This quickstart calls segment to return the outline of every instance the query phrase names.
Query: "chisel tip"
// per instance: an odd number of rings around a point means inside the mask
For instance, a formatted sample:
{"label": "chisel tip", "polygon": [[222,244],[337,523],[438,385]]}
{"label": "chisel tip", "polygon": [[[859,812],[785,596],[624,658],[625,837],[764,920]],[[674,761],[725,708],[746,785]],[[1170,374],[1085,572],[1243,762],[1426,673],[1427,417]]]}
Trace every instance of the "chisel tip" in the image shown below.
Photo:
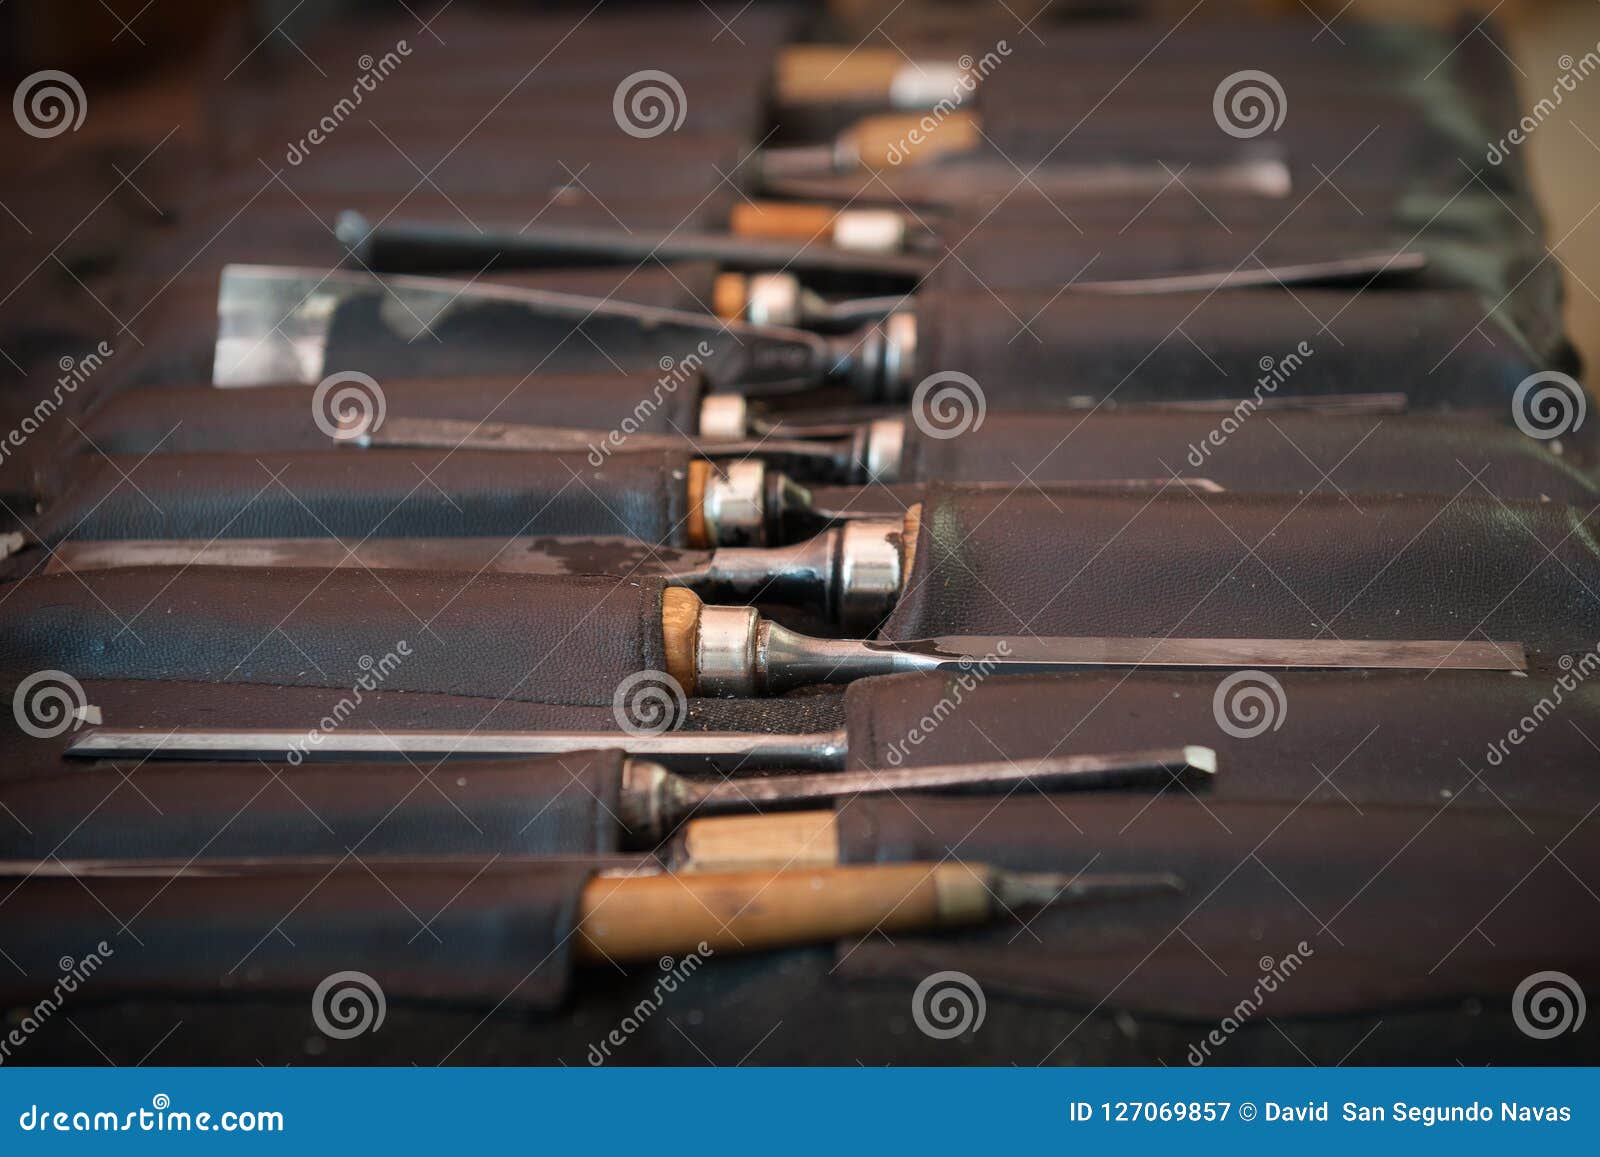
{"label": "chisel tip", "polygon": [[1215,750],[1209,747],[1201,745],[1188,745],[1183,748],[1184,761],[1187,767],[1195,772],[1209,776],[1217,774],[1217,754]]}

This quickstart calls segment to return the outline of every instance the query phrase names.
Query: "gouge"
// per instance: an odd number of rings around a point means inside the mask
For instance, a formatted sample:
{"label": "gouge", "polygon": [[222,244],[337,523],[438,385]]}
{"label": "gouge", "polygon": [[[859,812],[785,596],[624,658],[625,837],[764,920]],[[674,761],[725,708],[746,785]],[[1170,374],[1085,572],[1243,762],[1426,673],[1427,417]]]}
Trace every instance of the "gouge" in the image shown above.
{"label": "gouge", "polygon": [[[695,361],[704,380],[717,388],[738,385],[744,393],[785,393],[828,383],[843,383],[868,398],[901,390],[900,345],[876,328],[830,337],[806,331],[725,323],[710,315],[513,286],[293,267],[230,264],[222,272],[212,384],[229,388],[298,381],[315,385],[337,371],[372,372],[381,358],[388,376],[426,376],[438,372],[478,374],[539,368],[544,373],[590,372],[606,364],[630,373],[657,369],[662,358]],[[508,363],[485,365],[477,359],[488,344]]]}
{"label": "gouge", "polygon": [[[1027,785],[1044,792],[1166,787],[1181,779],[1208,784],[1216,769],[1216,755],[1209,747],[1179,747],[1008,761],[734,778],[689,778],[654,762],[600,749],[547,757],[453,762],[431,775],[438,763],[246,761],[212,764],[152,761],[138,769],[135,791],[121,791],[127,773],[117,768],[75,766],[68,771],[28,776],[0,788],[0,805],[25,828],[11,845],[11,855],[87,859],[136,857],[340,855],[357,840],[362,855],[443,854],[581,854],[654,847],[686,820],[738,812],[777,812],[822,805],[859,795],[953,792],[1004,795]],[[430,789],[418,794],[419,776],[428,776]],[[91,816],[84,800],[102,800]]]}
{"label": "gouge", "polygon": [[768,548],[724,547],[712,550],[689,550],[652,545],[625,537],[576,537],[368,538],[350,545],[336,538],[71,540],[56,546],[44,568],[45,573],[90,571],[135,566],[286,567],[314,569],[418,569],[470,574],[493,573],[557,575],[594,574],[657,576],[715,603],[758,601],[802,606],[818,611],[844,627],[869,630],[885,617],[903,587],[907,556],[916,541],[916,506],[904,519],[851,521],[792,545]]}

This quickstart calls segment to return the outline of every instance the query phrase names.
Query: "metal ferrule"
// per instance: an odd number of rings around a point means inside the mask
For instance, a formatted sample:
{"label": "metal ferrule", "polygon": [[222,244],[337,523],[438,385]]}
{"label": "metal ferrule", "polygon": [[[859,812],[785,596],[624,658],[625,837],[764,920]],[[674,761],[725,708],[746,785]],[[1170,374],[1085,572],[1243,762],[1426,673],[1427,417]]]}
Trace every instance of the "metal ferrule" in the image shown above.
{"label": "metal ferrule", "polygon": [[698,435],[704,441],[739,441],[747,438],[749,427],[748,402],[741,394],[709,394],[702,401],[699,414]]}
{"label": "metal ferrule", "polygon": [[748,279],[744,312],[746,320],[754,324],[796,328],[802,326],[806,319],[803,290],[797,277],[787,273],[752,274]]}
{"label": "metal ferrule", "polygon": [[757,651],[760,617],[754,608],[706,605],[701,609],[696,640],[696,694],[721,697],[751,696],[760,693],[757,665]]}
{"label": "metal ferrule", "polygon": [[839,212],[835,218],[832,231],[832,244],[837,248],[854,252],[878,254],[889,254],[901,252],[905,245],[907,225],[903,216],[893,209],[852,209]]}
{"label": "metal ferrule", "polygon": [[671,827],[671,802],[668,798],[674,786],[682,781],[658,762],[631,758],[624,761],[616,811],[616,817],[630,844],[650,846],[658,842]]}
{"label": "metal ferrule", "polygon": [[717,545],[738,546],[760,545],[766,540],[766,467],[755,459],[718,465],[706,486],[703,498],[703,514],[710,542]]}
{"label": "metal ferrule", "polygon": [[695,574],[693,585],[702,597],[713,601],[762,600],[820,607],[843,627],[869,629],[875,626],[892,608],[902,586],[901,524],[891,520],[860,520],[824,532],[798,543],[778,548],[725,548],[712,552],[708,566]]}
{"label": "metal ferrule", "polygon": [[907,61],[896,71],[891,81],[888,97],[891,108],[907,110],[920,110],[937,107],[944,100],[961,101],[967,74],[956,61],[922,61]]}
{"label": "metal ferrule", "polygon": [[859,460],[867,482],[893,483],[900,481],[905,437],[905,424],[901,418],[876,419],[869,423],[864,432],[863,444]]}
{"label": "metal ferrule", "polygon": [[884,347],[882,362],[883,396],[886,400],[899,401],[909,397],[917,375],[917,318],[909,310],[892,314],[883,321]]}
{"label": "metal ferrule", "polygon": [[772,693],[806,685],[847,681],[873,675],[932,668],[937,662],[915,653],[875,648],[858,640],[835,640],[802,635],[763,618],[751,607],[706,606],[701,610],[696,657],[696,693],[724,697],[745,697]]}

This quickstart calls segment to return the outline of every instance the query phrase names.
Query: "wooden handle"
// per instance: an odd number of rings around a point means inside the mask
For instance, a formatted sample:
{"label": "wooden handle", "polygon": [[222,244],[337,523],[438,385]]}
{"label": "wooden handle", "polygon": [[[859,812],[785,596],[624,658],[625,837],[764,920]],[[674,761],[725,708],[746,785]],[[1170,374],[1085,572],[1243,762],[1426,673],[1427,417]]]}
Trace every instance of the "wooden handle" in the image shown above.
{"label": "wooden handle", "polygon": [[889,114],[864,118],[848,130],[848,138],[864,167],[881,168],[902,164],[919,165],[930,163],[943,157],[973,152],[981,141],[976,118],[969,112],[957,111],[938,121],[931,115]]}
{"label": "wooden handle", "polygon": [[745,952],[830,941],[880,929],[889,934],[982,922],[990,916],[989,869],[983,866],[948,862],[858,866],[815,869],[594,878],[583,890],[575,955],[583,963],[646,961],[694,951]]}
{"label": "wooden handle", "polygon": [[834,222],[839,210],[820,204],[761,201],[741,202],[730,212],[730,228],[732,233],[740,237],[806,242],[831,240]]}
{"label": "wooden handle", "polygon": [[910,586],[913,567],[915,562],[922,512],[922,503],[915,503],[907,508],[903,521],[901,543],[902,568],[901,573],[901,586],[904,590]]}
{"label": "wooden handle", "polygon": [[896,75],[905,64],[904,57],[894,49],[869,49],[822,45],[796,45],[785,49],[779,56],[775,70],[774,87],[779,103],[787,105],[887,101]]}
{"label": "wooden handle", "polygon": [[831,809],[758,815],[714,817],[690,821],[683,829],[680,846],[681,858],[676,861],[673,869],[680,872],[721,873],[762,869],[830,868],[839,866],[839,842],[835,814]]}
{"label": "wooden handle", "polygon": [[685,533],[688,544],[692,547],[702,549],[710,547],[710,531],[705,518],[704,505],[706,492],[712,477],[712,466],[707,460],[697,458],[689,462],[686,489],[687,511]]}
{"label": "wooden handle", "polygon": [[746,275],[738,273],[724,273],[716,276],[713,283],[712,296],[713,312],[723,321],[743,321],[749,296],[749,280]]}
{"label": "wooden handle", "polygon": [[688,697],[694,695],[697,681],[696,656],[698,641],[700,614],[703,604],[695,593],[684,588],[670,587],[664,590],[662,602],[662,622],[663,640],[668,674],[675,679]]}

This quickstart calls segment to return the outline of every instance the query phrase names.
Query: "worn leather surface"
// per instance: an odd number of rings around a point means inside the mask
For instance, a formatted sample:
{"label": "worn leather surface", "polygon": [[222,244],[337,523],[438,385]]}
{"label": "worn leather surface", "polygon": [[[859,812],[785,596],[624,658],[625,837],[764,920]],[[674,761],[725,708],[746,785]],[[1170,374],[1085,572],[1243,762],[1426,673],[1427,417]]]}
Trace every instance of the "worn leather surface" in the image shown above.
{"label": "worn leather surface", "polygon": [[660,581],[483,574],[473,579],[416,572],[131,568],[90,574],[35,576],[12,585],[0,610],[0,668],[21,674],[44,668],[66,670],[79,680],[112,679],[265,684],[343,689],[354,700],[378,683],[386,690],[528,700],[556,704],[608,706],[621,679],[639,670],[664,670]]}
{"label": "worn leather surface", "polygon": [[1521,642],[1538,658],[1594,648],[1600,628],[1600,550],[1581,507],[1508,502],[1472,494],[1470,481],[1457,498],[1202,494],[1175,486],[1158,495],[1096,494],[1007,485],[931,485],[927,488],[913,573],[882,634],[897,639],[967,633],[1105,636],[1490,640]]}
{"label": "worn leather surface", "polygon": [[38,775],[0,785],[0,803],[14,822],[0,838],[0,858],[39,860],[138,859],[201,860],[266,857],[477,856],[585,856],[617,853],[625,835],[617,806],[623,756],[617,751],[592,751],[557,757],[439,762],[428,760],[363,763],[215,763],[134,759],[73,765],[55,774]]}
{"label": "worn leather surface", "polygon": [[517,453],[486,450],[342,449],[301,452],[164,454],[82,458],[66,491],[46,499],[44,512],[31,527],[36,538],[50,543],[67,538],[368,537],[576,534],[631,535],[650,542],[682,545],[686,518],[688,454],[615,454],[597,470],[584,454]]}
{"label": "worn leather surface", "polygon": [[[976,672],[903,675],[857,681],[846,691],[851,763],[857,767],[890,767],[1066,755],[1200,744],[1216,750],[1220,771],[1211,779],[1192,778],[1164,790],[1170,796],[1196,795],[1204,802],[1343,804],[1353,809],[1373,805],[1405,804],[1560,812],[1577,819],[1600,801],[1600,774],[1589,739],[1600,741],[1600,686],[1587,682],[1600,663],[1595,657],[1554,678],[1474,671],[1278,671],[1228,684],[1232,671],[1087,670],[1068,674],[980,678]],[[1013,795],[1046,811],[1073,809],[1071,796],[1056,796],[1054,807],[1028,787]]]}
{"label": "worn leather surface", "polygon": [[[100,943],[116,940],[92,975],[99,1000],[163,992],[193,995],[281,993],[305,1006],[324,979],[335,972],[363,971],[376,980],[388,999],[470,1000],[491,1006],[503,996],[516,1007],[552,1007],[567,992],[578,896],[593,869],[588,865],[470,858],[451,862],[261,864],[227,875],[95,880],[92,894],[73,878],[34,876],[9,888],[3,904],[5,949],[21,968],[0,984],[0,999],[21,1003],[50,991],[64,959],[78,960]],[[129,937],[108,926],[107,909],[128,923]]]}
{"label": "worn leather surface", "polygon": [[988,293],[918,297],[915,307],[919,331],[917,363],[922,372],[960,371],[971,376],[1006,405],[1047,408],[1063,395],[1114,396],[1122,400],[1247,395],[1267,368],[1282,363],[1305,342],[1310,350],[1277,387],[1281,396],[1349,391],[1353,387],[1404,392],[1415,406],[1505,406],[1518,383],[1566,354],[1560,350],[1531,348],[1493,308],[1495,303],[1465,292],[1425,291],[1399,294],[1307,290],[1290,295],[1275,289],[1142,297],[1133,309],[1126,299],[1084,294],[1007,295],[1003,301]]}
{"label": "worn leather surface", "polygon": [[1212,803],[1172,796],[1156,800],[1109,797],[1074,799],[1053,810],[1014,802],[935,801],[919,804],[914,819],[896,802],[858,799],[841,812],[841,850],[851,860],[937,859],[950,852],[977,861],[998,858],[1017,867],[1072,872],[1174,871],[1186,882],[1186,893],[1051,908],[954,936],[869,938],[840,953],[840,973],[851,979],[923,977],[946,968],[966,972],[984,987],[1201,1022],[1227,1017],[1263,974],[1271,974],[1293,953],[1301,959],[1263,1005],[1269,1016],[1352,1014],[1472,998],[1504,1000],[1525,977],[1555,961],[1574,978],[1600,977],[1600,916],[1584,884],[1600,866],[1600,846],[1566,815],[1453,808],[1443,804],[1355,809],[1345,802],[1271,805]]}
{"label": "worn leather surface", "polygon": [[1245,411],[1242,418],[1230,409],[1208,412],[989,413],[982,424],[953,438],[929,437],[916,423],[907,423],[902,478],[934,481],[1049,482],[1133,479],[1207,478],[1229,490],[1336,494],[1343,490],[1457,494],[1463,486],[1480,487],[1504,499],[1581,503],[1593,501],[1597,488],[1568,453],[1560,455],[1511,427],[1411,414],[1353,417],[1286,411]]}

